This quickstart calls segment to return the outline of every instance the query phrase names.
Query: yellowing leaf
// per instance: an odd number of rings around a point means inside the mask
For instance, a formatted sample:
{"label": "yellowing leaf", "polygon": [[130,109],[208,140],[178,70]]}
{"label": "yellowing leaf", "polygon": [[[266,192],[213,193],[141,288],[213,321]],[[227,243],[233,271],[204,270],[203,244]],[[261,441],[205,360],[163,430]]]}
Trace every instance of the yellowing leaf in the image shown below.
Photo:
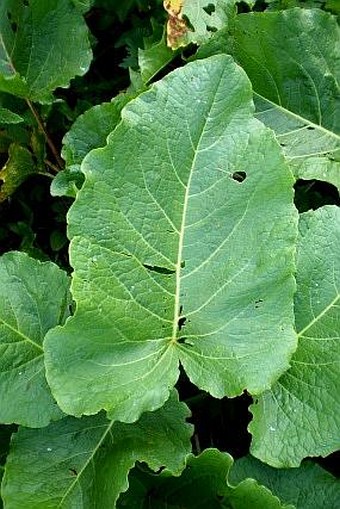
{"label": "yellowing leaf", "polygon": [[176,49],[187,44],[186,37],[188,30],[187,26],[182,14],[183,0],[164,0],[164,7],[169,15],[167,23],[167,45],[173,49]]}
{"label": "yellowing leaf", "polygon": [[28,176],[36,172],[37,170],[33,160],[32,155],[27,149],[17,144],[13,143],[9,149],[9,156],[8,160],[0,172],[0,202],[6,200]]}

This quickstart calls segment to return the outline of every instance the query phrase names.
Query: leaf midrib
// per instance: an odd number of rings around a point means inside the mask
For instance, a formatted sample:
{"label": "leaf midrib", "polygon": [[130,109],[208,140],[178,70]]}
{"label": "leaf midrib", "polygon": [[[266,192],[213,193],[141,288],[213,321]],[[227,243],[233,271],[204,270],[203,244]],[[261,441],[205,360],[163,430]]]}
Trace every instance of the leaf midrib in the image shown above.
{"label": "leaf midrib", "polygon": [[[195,168],[197,156],[199,152],[199,147],[202,141],[207,123],[210,119],[210,113],[215,103],[215,99],[223,77],[224,70],[223,68],[219,78],[217,81],[215,89],[208,114],[207,114],[200,133],[195,150],[184,197],[184,200],[182,216],[182,221],[179,233],[178,254],[176,266],[175,283],[176,290],[174,304],[174,312],[172,336],[171,343],[175,343],[177,339],[177,335],[178,321],[180,317],[180,307],[181,269],[184,240],[188,208],[190,187]],[[191,134],[188,130],[189,137],[191,138]]]}
{"label": "leaf midrib", "polygon": [[82,467],[72,483],[68,487],[60,501],[57,507],[62,508],[65,501],[73,489],[79,482],[79,480],[95,456],[107,436],[111,431],[114,422],[113,420],[109,422],[105,431],[89,456]]}
{"label": "leaf midrib", "polygon": [[4,42],[3,37],[1,31],[0,34],[0,43],[4,50],[5,54],[7,58],[8,63],[14,74],[14,75],[18,73],[17,72],[14,66],[10,56]]}
{"label": "leaf midrib", "polygon": [[312,321],[307,325],[299,332],[298,333],[298,338],[302,337],[304,333],[308,330],[324,316],[340,299],[340,294],[337,294],[335,298],[315,317],[314,317]]}
{"label": "leaf midrib", "polygon": [[30,343],[35,347],[41,351],[43,351],[43,347],[24,334],[20,331],[16,329],[8,323],[2,318],[0,318],[0,323],[1,323],[17,335],[21,337],[23,341],[26,341]]}
{"label": "leaf midrib", "polygon": [[[321,125],[317,124],[306,118],[292,111],[287,109],[264,96],[254,91],[254,95],[265,101],[269,103],[276,109],[280,110],[285,114],[290,116],[305,124],[309,125],[315,129],[322,132],[328,136],[333,137],[336,141],[340,143],[340,135],[337,134],[327,129]],[[257,112],[260,113],[262,112]]]}

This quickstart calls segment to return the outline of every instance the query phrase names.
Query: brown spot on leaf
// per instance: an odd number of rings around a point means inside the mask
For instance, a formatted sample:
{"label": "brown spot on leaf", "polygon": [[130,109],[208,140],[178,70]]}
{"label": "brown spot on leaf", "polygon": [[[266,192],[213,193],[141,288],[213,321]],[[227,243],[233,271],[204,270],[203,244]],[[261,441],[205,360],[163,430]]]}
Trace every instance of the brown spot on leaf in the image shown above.
{"label": "brown spot on leaf", "polygon": [[188,28],[184,19],[182,13],[183,4],[184,0],[164,0],[163,5],[168,14],[167,29],[167,45],[174,50],[182,46],[186,46],[186,35],[188,31]]}

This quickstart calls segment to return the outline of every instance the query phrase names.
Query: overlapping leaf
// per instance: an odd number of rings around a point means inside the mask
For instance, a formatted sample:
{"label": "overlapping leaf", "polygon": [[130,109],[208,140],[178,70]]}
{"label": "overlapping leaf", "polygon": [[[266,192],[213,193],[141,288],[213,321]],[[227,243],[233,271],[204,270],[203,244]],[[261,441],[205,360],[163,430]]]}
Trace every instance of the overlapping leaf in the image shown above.
{"label": "overlapping leaf", "polygon": [[282,504],[268,489],[260,485],[253,479],[243,479],[236,485],[230,484],[228,478],[232,470],[233,460],[231,456],[214,449],[206,449],[199,457],[190,456],[187,460],[187,467],[179,478],[171,477],[166,473],[156,476],[135,470],[130,478],[131,487],[127,493],[122,496],[117,505],[119,509],[127,508],[132,509],[138,509],[145,506],[151,509],[179,509],[183,508],[190,509],[227,509],[231,507],[235,509],[294,509],[291,505]]}
{"label": "overlapping leaf", "polygon": [[334,17],[320,10],[309,10],[296,8],[280,12],[254,13],[236,16],[233,35],[230,41],[229,49],[247,73],[253,84],[258,118],[275,131],[297,177],[307,179],[316,179],[328,181],[340,188],[340,28]]}
{"label": "overlapping leaf", "polygon": [[48,379],[57,401],[66,412],[76,415],[94,413],[104,407],[113,418],[129,422],[136,420],[143,411],[157,408],[163,404],[177,379],[179,359],[194,383],[218,397],[240,394],[246,387],[252,393],[262,393],[288,366],[289,359],[297,344],[293,328],[294,250],[296,235],[296,214],[292,201],[292,179],[272,133],[253,117],[252,92],[245,74],[228,56],[217,56],[188,65],[169,75],[123,109],[123,120],[110,137],[106,148],[93,151],[83,162],[86,180],[69,215],[69,234],[72,239],[71,262],[74,268],[73,294],[77,304],[76,314],[62,327],[48,333],[45,343]]}
{"label": "overlapping leaf", "polygon": [[209,40],[215,31],[220,29],[228,23],[228,18],[235,14],[235,0],[167,0],[163,3],[169,16],[167,26],[167,42],[169,47],[176,49],[182,46],[186,46],[190,43],[201,44]]}
{"label": "overlapping leaf", "polygon": [[3,498],[7,509],[45,509],[69,508],[86,509],[92,507],[103,508],[113,508],[120,493],[128,488],[127,474],[137,461],[144,461],[155,471],[166,466],[168,472],[178,475],[184,467],[186,457],[190,451],[191,426],[184,422],[189,413],[187,408],[183,403],[179,403],[175,392],[163,408],[154,413],[144,414],[139,422],[129,425],[108,421],[103,414],[77,419],[68,417],[40,430],[19,429],[13,440],[7,463],[2,489]]}
{"label": "overlapping leaf", "polygon": [[49,329],[63,322],[68,312],[69,295],[68,291],[69,283],[66,274],[51,262],[43,263],[28,257],[25,253],[14,252],[3,255],[0,260],[0,419],[2,423],[17,423],[33,427],[45,426],[53,419],[60,418],[62,414],[51,395],[45,379],[42,342],[45,334]]}
{"label": "overlapping leaf", "polygon": [[239,482],[243,479],[249,477],[256,479],[257,481],[267,487],[284,502],[291,504],[297,509],[336,508],[340,499],[340,481],[334,477],[328,472],[316,464],[309,461],[303,462],[299,468],[289,469],[275,469],[264,464],[249,455],[236,461],[230,475],[231,482]]}
{"label": "overlapping leaf", "polygon": [[120,120],[120,114],[123,107],[133,98],[132,94],[125,93],[118,95],[111,103],[104,103],[95,106],[86,111],[83,115],[79,116],[65,136],[63,140],[63,144],[62,155],[66,163],[66,169],[58,173],[54,179],[51,186],[51,194],[54,196],[65,196],[75,197],[78,190],[83,183],[84,177],[80,169],[81,163],[86,155],[94,148],[105,146],[107,137],[115,128]]}
{"label": "overlapping leaf", "polygon": [[74,76],[84,74],[88,69],[92,56],[87,35],[87,27],[81,15],[70,0],[51,0],[44,2],[40,0],[21,1],[15,0],[2,0],[0,4],[0,90],[35,101],[48,102],[52,101],[52,92],[58,87],[65,87]]}
{"label": "overlapping leaf", "polygon": [[340,353],[340,208],[328,206],[315,211],[306,213],[301,216],[297,260],[297,292],[295,302],[296,322],[299,340],[298,348],[291,362],[292,366],[279,380],[270,391],[261,396],[251,408],[254,418],[249,428],[253,435],[252,454],[268,464],[281,467],[297,466],[304,457],[326,455],[340,448],[340,380],[339,375]]}

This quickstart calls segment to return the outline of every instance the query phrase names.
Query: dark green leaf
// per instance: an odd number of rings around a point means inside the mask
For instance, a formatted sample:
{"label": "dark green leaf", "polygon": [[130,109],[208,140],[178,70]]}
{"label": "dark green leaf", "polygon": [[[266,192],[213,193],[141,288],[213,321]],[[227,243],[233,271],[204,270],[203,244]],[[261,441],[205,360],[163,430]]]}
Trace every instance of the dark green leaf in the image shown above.
{"label": "dark green leaf", "polygon": [[21,428],[14,437],[6,466],[6,471],[2,488],[3,498],[7,509],[83,509],[96,508],[100,509],[113,508],[120,493],[128,488],[127,474],[137,461],[144,461],[155,471],[166,466],[168,472],[178,475],[184,467],[185,458],[190,451],[191,426],[184,422],[189,415],[187,407],[179,401],[175,392],[165,406],[154,413],[144,414],[138,422],[131,425],[110,422],[103,414],[80,419],[66,418],[40,430],[32,430]]}
{"label": "dark green leaf", "polygon": [[6,108],[0,107],[0,124],[14,124],[23,122],[23,118],[15,113]]}
{"label": "dark green leaf", "polygon": [[187,467],[180,477],[170,477],[168,473],[155,476],[135,470],[130,477],[131,486],[128,492],[122,496],[118,503],[118,508],[139,509],[220,509],[292,509],[292,506],[283,505],[266,487],[260,485],[253,479],[245,479],[234,486],[229,483],[228,477],[234,461],[231,456],[214,449],[207,449],[198,457],[190,456],[187,460]]}
{"label": "dark green leaf", "polygon": [[61,417],[62,413],[52,398],[45,379],[43,360],[43,350],[42,343],[44,336],[49,329],[63,322],[68,313],[69,293],[68,294],[69,283],[67,275],[51,262],[42,263],[19,252],[11,252],[3,255],[0,260],[0,422],[7,423],[13,422],[33,427],[46,426],[50,421]]}
{"label": "dark green leaf", "polygon": [[67,87],[71,78],[85,73],[90,65],[92,55],[87,35],[87,27],[81,15],[70,0],[50,0],[46,2],[39,0],[20,1],[16,0],[2,0],[0,4],[0,90],[28,99],[45,103],[53,100],[52,92],[58,87]]}
{"label": "dark green leaf", "polygon": [[233,482],[239,482],[246,477],[252,477],[262,484],[267,487],[284,502],[292,504],[298,509],[337,509],[340,498],[340,481],[336,479],[325,470],[310,461],[303,462],[299,468],[289,469],[277,469],[270,467],[251,457],[252,456],[248,456],[236,461],[230,476]]}

